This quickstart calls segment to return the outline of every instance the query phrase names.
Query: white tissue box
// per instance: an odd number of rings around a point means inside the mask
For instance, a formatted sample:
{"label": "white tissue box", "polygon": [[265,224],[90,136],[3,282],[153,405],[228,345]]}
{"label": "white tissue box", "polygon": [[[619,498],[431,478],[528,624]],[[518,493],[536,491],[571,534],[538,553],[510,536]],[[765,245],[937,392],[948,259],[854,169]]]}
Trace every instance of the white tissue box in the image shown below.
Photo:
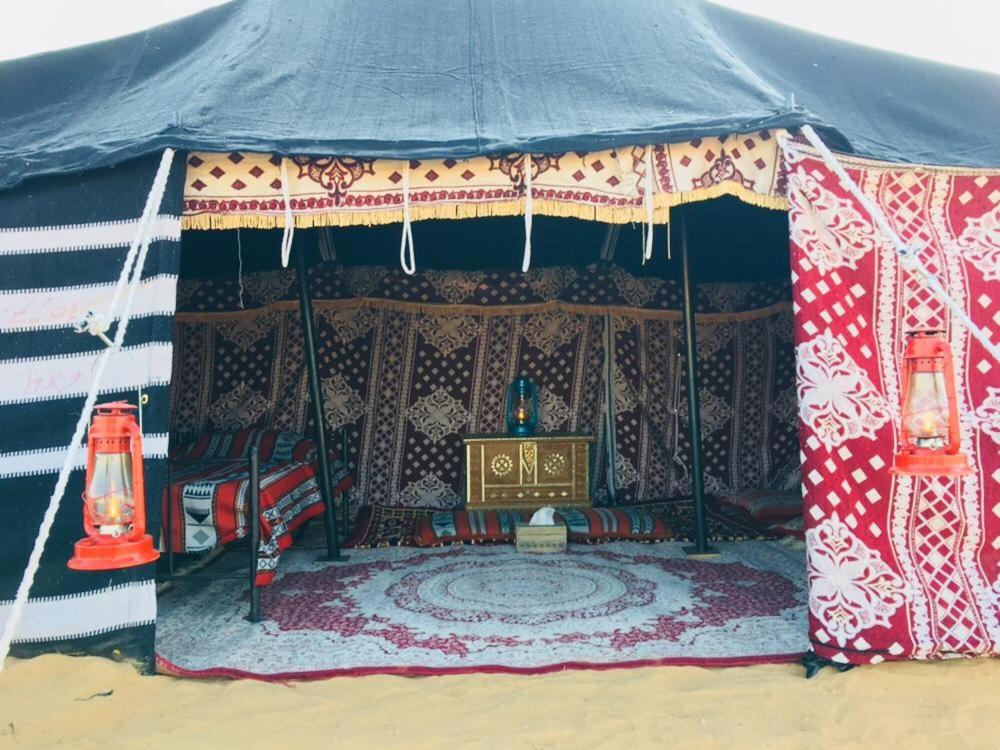
{"label": "white tissue box", "polygon": [[567,528],[565,524],[560,522],[553,525],[531,525],[521,522],[516,525],[516,548],[518,552],[542,554],[565,552],[567,547]]}

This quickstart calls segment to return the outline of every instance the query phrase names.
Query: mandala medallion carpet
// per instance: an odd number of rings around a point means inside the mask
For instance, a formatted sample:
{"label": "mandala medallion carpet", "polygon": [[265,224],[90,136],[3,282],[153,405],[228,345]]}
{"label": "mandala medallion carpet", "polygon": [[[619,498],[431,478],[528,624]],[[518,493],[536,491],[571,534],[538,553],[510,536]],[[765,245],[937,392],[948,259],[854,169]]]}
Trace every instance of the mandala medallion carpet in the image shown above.
{"label": "mandala medallion carpet", "polygon": [[543,672],[571,668],[607,668],[663,664],[734,665],[795,660],[807,649],[804,552],[786,544],[771,542],[720,543],[721,556],[710,560],[688,560],[677,542],[653,545],[619,542],[600,546],[572,545],[566,554],[535,556],[518,553],[510,545],[423,549],[402,548],[354,550],[345,564],[317,563],[315,551],[287,552],[275,583],[263,590],[263,623],[246,622],[247,594],[229,579],[179,587],[160,598],[157,626],[158,663],[161,671],[191,676],[227,676],[282,680],[379,673],[417,675],[475,672]]}

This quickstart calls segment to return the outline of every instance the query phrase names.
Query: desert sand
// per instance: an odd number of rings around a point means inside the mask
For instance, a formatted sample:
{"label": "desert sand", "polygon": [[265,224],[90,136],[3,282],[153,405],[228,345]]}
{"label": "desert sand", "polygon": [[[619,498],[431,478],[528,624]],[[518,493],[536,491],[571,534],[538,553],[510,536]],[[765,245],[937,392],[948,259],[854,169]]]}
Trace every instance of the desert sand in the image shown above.
{"label": "desert sand", "polygon": [[572,671],[540,676],[483,675],[413,678],[379,676],[284,684],[139,676],[129,665],[98,659],[50,655],[28,660],[11,660],[0,678],[0,748],[293,748],[591,748],[832,748],[877,747],[936,748],[995,747],[1000,730],[1000,660],[884,664],[839,674],[828,670],[808,682],[796,665],[771,665],[726,669],[671,667],[602,671]]}

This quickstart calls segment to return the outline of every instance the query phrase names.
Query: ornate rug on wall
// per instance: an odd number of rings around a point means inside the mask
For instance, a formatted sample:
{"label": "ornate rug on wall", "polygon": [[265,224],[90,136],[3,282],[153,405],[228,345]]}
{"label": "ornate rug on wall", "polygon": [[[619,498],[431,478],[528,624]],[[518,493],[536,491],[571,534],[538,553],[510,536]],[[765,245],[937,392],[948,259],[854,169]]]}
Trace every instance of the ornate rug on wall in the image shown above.
{"label": "ornate rug on wall", "polygon": [[534,556],[517,553],[512,547],[463,547],[419,550],[403,548],[356,550],[344,566],[317,562],[313,551],[289,552],[275,585],[263,592],[264,622],[254,625],[245,620],[247,594],[227,580],[214,580],[199,588],[181,587],[160,600],[157,628],[157,659],[161,671],[188,676],[222,676],[282,680],[370,674],[422,675],[473,672],[542,672],[574,668],[606,668],[674,664],[725,666],[797,660],[807,648],[804,552],[779,542],[720,543],[721,556],[711,561],[686,559],[679,543],[645,545],[623,542],[594,547],[573,545],[566,554]]}

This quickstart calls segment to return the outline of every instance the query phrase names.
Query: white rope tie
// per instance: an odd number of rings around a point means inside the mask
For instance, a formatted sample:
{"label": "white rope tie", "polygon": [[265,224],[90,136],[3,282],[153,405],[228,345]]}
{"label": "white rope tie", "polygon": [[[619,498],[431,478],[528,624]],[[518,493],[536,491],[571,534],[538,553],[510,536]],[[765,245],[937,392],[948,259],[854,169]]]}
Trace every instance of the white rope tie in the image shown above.
{"label": "white rope tie", "polygon": [[523,255],[522,272],[526,272],[529,270],[531,261],[531,242],[532,220],[533,203],[532,202],[532,162],[530,154],[525,153],[524,158],[525,194],[524,220],[525,226],[525,241]]}
{"label": "white rope tie", "polygon": [[284,230],[281,245],[281,259],[282,267],[288,267],[295,228],[290,193],[287,169],[286,164],[287,160],[282,157],[280,165],[280,171],[282,192],[282,196],[284,204]]}
{"label": "white rope tie", "polygon": [[[872,200],[847,173],[836,158],[819,137],[811,126],[805,125],[800,129],[812,146],[817,149],[826,165],[833,171],[843,185],[864,207],[868,214],[894,246],[903,264],[918,270],[928,287],[937,295],[953,314],[999,363],[1000,361],[1000,347],[991,341],[987,332],[974,323],[962,307],[948,294],[935,274],[920,260],[917,249],[907,246],[889,224],[883,213]],[[786,148],[794,147],[787,139],[782,142]]]}
{"label": "white rope tie", "polygon": [[645,150],[644,160],[645,164],[644,187],[644,203],[646,211],[646,219],[648,226],[644,240],[643,265],[652,258],[653,246],[654,217],[653,190],[654,183],[653,174],[652,146],[648,145]]}
{"label": "white rope tie", "polygon": [[400,248],[400,261],[402,269],[407,275],[413,275],[416,269],[410,210],[409,180],[410,174],[410,163],[408,159],[404,164],[402,175],[403,215],[403,224]]}
{"label": "white rope tie", "polygon": [[668,261],[672,259],[672,231],[671,231],[668,222],[667,241],[667,257]]}
{"label": "white rope tie", "polygon": [[42,554],[62,499],[91,413],[95,405],[103,374],[113,352],[120,350],[125,337],[135,296],[151,242],[153,227],[164,193],[174,154],[173,149],[165,149],[151,188],[133,241],[119,277],[106,319],[113,319],[118,302],[127,285],[128,292],[119,315],[119,322],[112,345],[102,350],[94,367],[94,376],[67,450],[66,455],[44,515],[0,640],[0,672],[4,667],[4,663],[27,604],[30,591],[39,568]]}

